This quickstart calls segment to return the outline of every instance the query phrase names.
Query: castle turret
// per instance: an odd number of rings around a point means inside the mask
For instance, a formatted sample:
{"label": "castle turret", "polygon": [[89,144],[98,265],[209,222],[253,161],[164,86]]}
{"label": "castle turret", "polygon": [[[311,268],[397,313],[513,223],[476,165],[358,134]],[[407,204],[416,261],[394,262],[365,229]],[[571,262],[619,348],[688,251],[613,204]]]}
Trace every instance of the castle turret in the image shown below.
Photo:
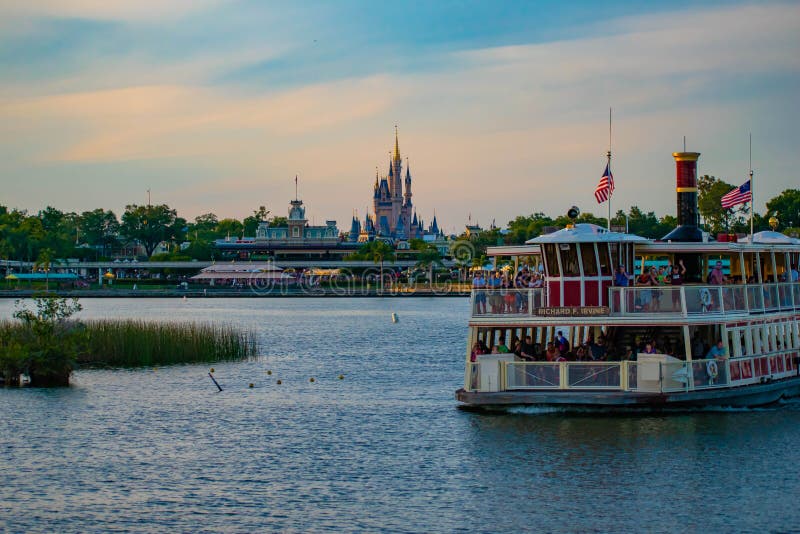
{"label": "castle turret", "polygon": [[350,231],[348,237],[349,242],[354,243],[358,241],[361,230],[361,225],[359,219],[354,215],[352,219]]}
{"label": "castle turret", "polygon": [[434,215],[433,220],[429,229],[429,233],[434,235],[438,235],[439,233],[439,229],[436,216],[434,212]]}
{"label": "castle turret", "polygon": [[404,206],[411,207],[412,203],[411,196],[412,198],[412,192],[411,188],[412,180],[410,173],[410,166],[407,160],[405,181],[404,202]]}

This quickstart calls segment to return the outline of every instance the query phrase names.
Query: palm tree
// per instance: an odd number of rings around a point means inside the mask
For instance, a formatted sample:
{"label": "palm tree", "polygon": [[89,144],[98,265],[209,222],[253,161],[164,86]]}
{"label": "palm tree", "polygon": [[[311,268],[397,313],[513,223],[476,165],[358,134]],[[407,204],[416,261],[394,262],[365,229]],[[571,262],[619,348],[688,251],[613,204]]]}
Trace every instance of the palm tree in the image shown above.
{"label": "palm tree", "polygon": [[39,269],[44,270],[46,277],[46,292],[49,292],[49,273],[52,261],[52,257],[54,253],[54,251],[48,248],[46,248],[41,250],[37,259],[34,265],[34,271]]}
{"label": "palm tree", "polygon": [[437,248],[432,245],[430,245],[423,249],[418,253],[417,260],[417,266],[424,268],[428,268],[429,272],[429,286],[433,286],[433,273],[434,265],[442,265],[442,258]]}
{"label": "palm tree", "polygon": [[383,263],[385,260],[394,261],[395,255],[394,247],[385,242],[376,240],[371,243],[368,253],[372,257],[373,263],[380,263],[380,287],[383,288]]}

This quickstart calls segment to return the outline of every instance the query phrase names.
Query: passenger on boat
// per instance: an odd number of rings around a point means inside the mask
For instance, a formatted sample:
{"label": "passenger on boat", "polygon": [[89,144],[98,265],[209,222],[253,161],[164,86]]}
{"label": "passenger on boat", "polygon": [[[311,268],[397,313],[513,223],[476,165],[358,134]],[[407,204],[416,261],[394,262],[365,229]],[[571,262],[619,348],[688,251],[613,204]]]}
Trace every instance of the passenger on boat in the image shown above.
{"label": "passenger on boat", "polygon": [[658,268],[657,274],[657,278],[659,285],[664,285],[668,283],[668,280],[669,274],[663,265]]}
{"label": "passenger on boat", "polygon": [[793,282],[797,282],[800,278],[800,273],[798,273],[798,269],[797,265],[795,265],[791,267],[791,281]]}
{"label": "passenger on boat", "polygon": [[628,287],[630,283],[630,277],[627,273],[625,269],[624,265],[619,265],[615,274],[614,283],[615,286]]}
{"label": "passenger on boat", "polygon": [[566,354],[570,349],[570,344],[568,340],[564,337],[562,331],[558,331],[556,337],[554,341],[558,349],[561,354]]}
{"label": "passenger on boat", "polygon": [[476,341],[473,346],[471,353],[470,360],[473,363],[477,361],[478,356],[486,354],[483,347],[481,342]]}
{"label": "passenger on boat", "polygon": [[526,360],[531,361],[535,361],[537,352],[535,347],[532,343],[532,337],[527,335],[522,343],[521,342],[519,356]]}
{"label": "passenger on boat", "polygon": [[546,352],[545,353],[545,357],[546,361],[551,362],[555,362],[560,357],[560,353],[558,349],[555,344],[551,342],[547,344]]}
{"label": "passenger on boat", "polygon": [[528,287],[535,288],[539,288],[543,286],[544,282],[543,277],[538,273],[534,273],[532,277],[531,282]]}
{"label": "passenger on boat", "polygon": [[502,287],[503,282],[500,271],[496,271],[488,280],[487,284],[490,290],[495,290],[489,294],[489,305],[493,314],[498,314],[503,312],[503,296],[499,291]]}
{"label": "passenger on boat", "polygon": [[625,347],[625,352],[623,358],[624,360],[631,361],[636,361],[636,355],[632,349],[630,345]]}
{"label": "passenger on boat", "polygon": [[590,356],[594,360],[601,360],[605,359],[607,348],[605,344],[605,336],[599,336],[596,342],[593,339],[589,341]]}
{"label": "passenger on boat", "polygon": [[722,261],[717,261],[714,268],[712,270],[709,275],[708,283],[712,285],[722,285],[726,283],[727,279],[722,270]]}
{"label": "passenger on boat", "polygon": [[497,351],[497,353],[505,354],[510,352],[508,348],[505,344],[505,339],[503,335],[498,338],[498,342],[495,348]]}
{"label": "passenger on boat", "polygon": [[[653,298],[653,291],[642,289],[637,292],[638,302],[636,308],[638,310],[646,312],[650,311]],[[637,286],[652,286],[657,285],[657,281],[655,278],[655,269],[644,272],[640,275],[637,281]]]}
{"label": "passenger on boat", "polygon": [[705,353],[705,346],[699,331],[696,331],[692,339],[691,347],[692,359],[700,359],[704,357]]}
{"label": "passenger on boat", "polygon": [[[686,268],[682,259],[679,259],[677,264],[670,266],[670,274],[669,279],[670,285],[677,287],[682,286],[686,272]],[[680,291],[676,290],[672,290],[673,311],[681,311],[680,302]]]}
{"label": "passenger on boat", "polygon": [[726,355],[726,351],[723,344],[723,341],[720,339],[708,352],[705,357],[707,359],[724,359]]}
{"label": "passenger on boat", "polygon": [[652,343],[651,342],[647,342],[643,351],[641,351],[645,354],[656,354],[657,352]]}
{"label": "passenger on boat", "polygon": [[482,271],[480,271],[473,277],[472,286],[476,291],[475,298],[476,314],[486,314],[486,295],[485,291],[487,283]]}

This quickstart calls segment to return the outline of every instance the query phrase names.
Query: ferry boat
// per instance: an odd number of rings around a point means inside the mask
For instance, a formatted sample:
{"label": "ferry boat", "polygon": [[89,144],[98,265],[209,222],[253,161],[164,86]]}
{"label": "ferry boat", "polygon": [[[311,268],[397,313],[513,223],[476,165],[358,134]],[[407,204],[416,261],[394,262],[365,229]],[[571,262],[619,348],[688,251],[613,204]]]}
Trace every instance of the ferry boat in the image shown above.
{"label": "ferry boat", "polygon": [[[652,240],[587,224],[578,224],[529,240],[524,246],[489,247],[489,256],[530,265],[544,274],[541,287],[472,290],[464,385],[455,395],[464,407],[494,408],[515,405],[553,406],[570,409],[660,409],[714,406],[747,407],[765,405],[800,394],[798,363],[800,352],[800,285],[797,281],[800,241],[773,231],[760,232],[736,241],[709,241],[699,229],[696,175],[699,152],[674,152],[677,171],[678,227],[661,240]],[[615,273],[621,266],[626,274],[636,272],[635,266],[666,260],[669,265],[686,267],[680,283],[659,285],[615,284]],[[708,274],[719,263],[725,263],[725,280]],[[566,354],[560,354],[550,343],[558,343]]]}

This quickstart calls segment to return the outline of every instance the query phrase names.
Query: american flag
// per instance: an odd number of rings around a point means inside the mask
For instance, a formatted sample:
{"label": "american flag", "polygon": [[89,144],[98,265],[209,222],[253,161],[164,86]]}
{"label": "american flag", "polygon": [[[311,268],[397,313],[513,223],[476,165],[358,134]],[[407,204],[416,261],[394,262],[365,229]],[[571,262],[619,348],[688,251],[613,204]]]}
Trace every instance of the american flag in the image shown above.
{"label": "american flag", "polygon": [[752,200],[750,179],[744,184],[724,195],[721,199],[721,204],[723,208],[728,209],[739,204],[749,202]]}
{"label": "american flag", "polygon": [[604,173],[594,192],[595,197],[598,203],[603,203],[609,199],[614,190],[614,181],[613,176],[610,170],[610,163],[607,165]]}

